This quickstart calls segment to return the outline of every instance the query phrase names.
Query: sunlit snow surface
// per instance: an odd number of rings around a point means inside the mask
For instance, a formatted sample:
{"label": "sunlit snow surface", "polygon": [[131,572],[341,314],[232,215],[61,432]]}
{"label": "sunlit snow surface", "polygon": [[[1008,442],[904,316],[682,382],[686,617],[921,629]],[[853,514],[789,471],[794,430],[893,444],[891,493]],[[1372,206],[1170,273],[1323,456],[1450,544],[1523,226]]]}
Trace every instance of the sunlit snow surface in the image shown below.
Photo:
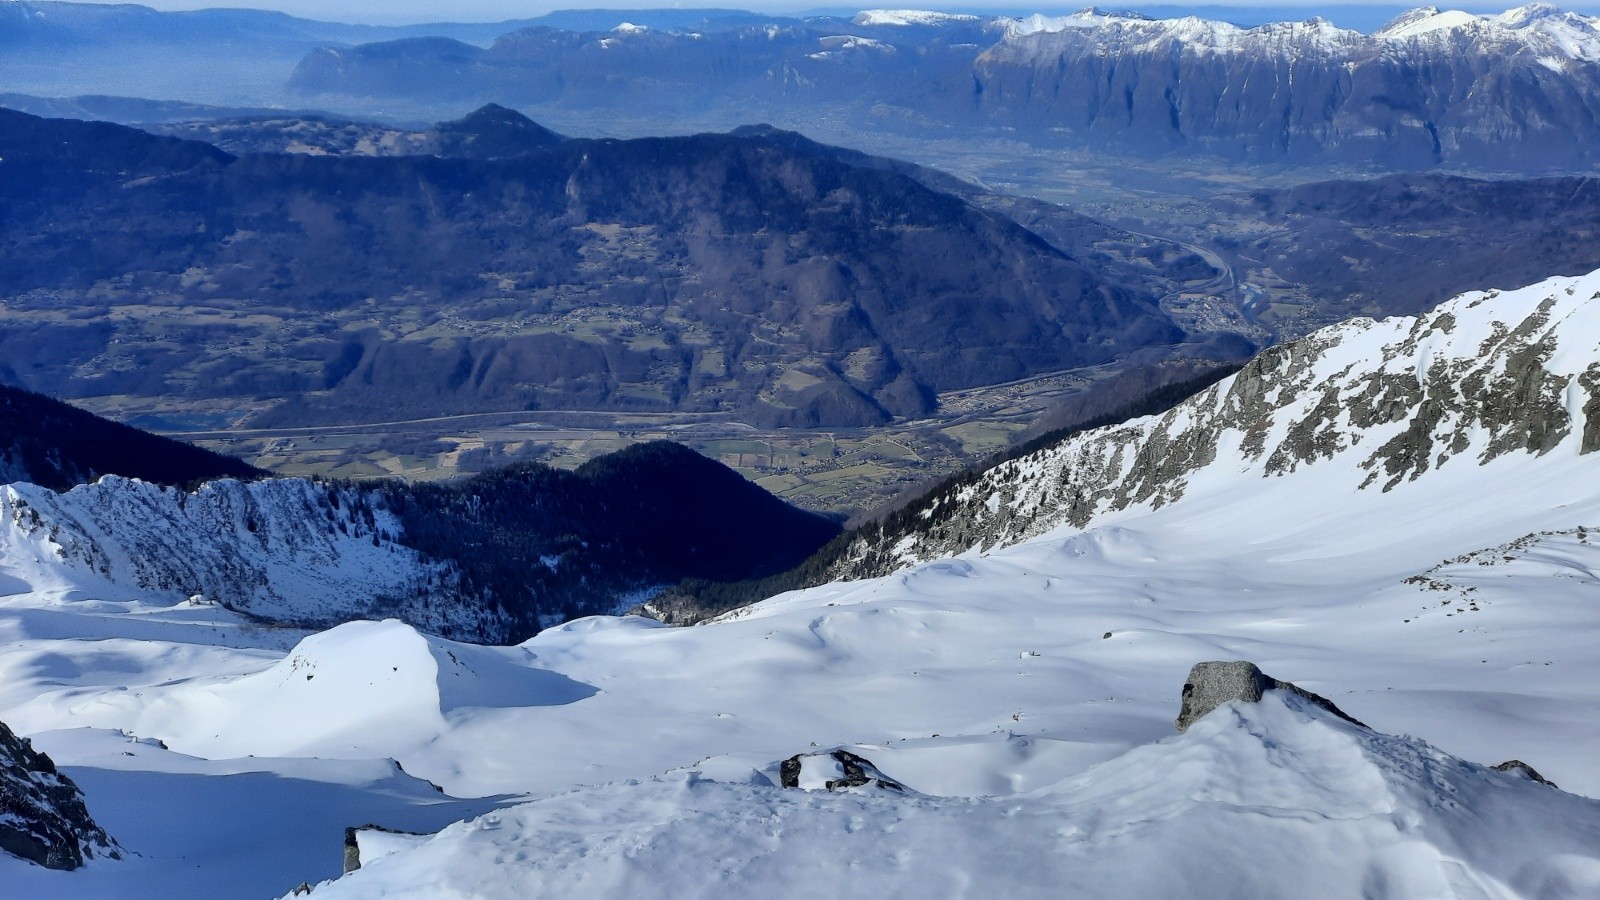
{"label": "sunlit snow surface", "polygon": [[[268,897],[339,875],[344,827],[368,823],[425,832],[468,818],[433,839],[373,842],[366,867],[313,896],[859,896],[1600,897],[1600,803],[1474,766],[1522,758],[1572,794],[1600,797],[1600,454],[1580,455],[1578,428],[1543,457],[1511,452],[1481,466],[1467,456],[1386,491],[1352,489],[1362,474],[1343,456],[1270,478],[1220,460],[1171,505],[1102,514],[1087,530],[1062,528],[1015,547],[931,563],[882,579],[787,594],[703,628],[673,629],[635,618],[580,619],[514,648],[476,648],[425,636],[399,623],[355,623],[317,634],[254,626],[219,608],[141,604],[98,582],[72,591],[43,555],[0,562],[0,718],[50,752],[85,789],[90,811],[136,857],[58,874],[0,858],[0,883],[26,897]],[[1195,661],[1240,658],[1328,697],[1382,734],[1366,733],[1279,699],[1217,712],[1180,737],[1172,729],[1184,676]],[[915,792],[829,795],[771,787],[780,759],[845,744]],[[1596,345],[1588,334],[1563,336],[1562,354]]]}

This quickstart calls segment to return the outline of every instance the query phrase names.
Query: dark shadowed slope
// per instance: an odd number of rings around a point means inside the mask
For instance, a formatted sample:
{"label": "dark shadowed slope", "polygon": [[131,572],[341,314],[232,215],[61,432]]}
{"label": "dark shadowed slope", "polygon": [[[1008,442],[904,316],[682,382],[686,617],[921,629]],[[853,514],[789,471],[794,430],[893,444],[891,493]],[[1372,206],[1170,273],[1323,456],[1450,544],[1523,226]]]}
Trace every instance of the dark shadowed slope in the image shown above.
{"label": "dark shadowed slope", "polygon": [[115,474],[159,484],[180,486],[217,478],[254,478],[266,473],[236,459],[155,435],[102,418],[39,394],[0,384],[0,482],[27,481],[57,490],[92,481],[103,475]]}

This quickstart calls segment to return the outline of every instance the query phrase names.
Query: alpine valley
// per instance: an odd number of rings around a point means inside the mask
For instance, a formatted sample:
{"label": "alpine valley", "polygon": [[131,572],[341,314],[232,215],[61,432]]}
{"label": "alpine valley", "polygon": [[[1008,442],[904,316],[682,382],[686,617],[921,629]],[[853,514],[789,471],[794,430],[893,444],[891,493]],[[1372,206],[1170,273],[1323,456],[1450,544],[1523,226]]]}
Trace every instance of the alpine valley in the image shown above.
{"label": "alpine valley", "polygon": [[26,898],[972,897],[1559,900],[1600,898],[1600,363],[1600,19],[1541,5],[1488,13],[1343,9],[1295,23],[1262,9],[1019,15],[889,9],[796,16],[725,10],[573,10],[494,24],[350,25],[253,10],[163,12],[131,5],[0,0],[0,750],[0,896]]}

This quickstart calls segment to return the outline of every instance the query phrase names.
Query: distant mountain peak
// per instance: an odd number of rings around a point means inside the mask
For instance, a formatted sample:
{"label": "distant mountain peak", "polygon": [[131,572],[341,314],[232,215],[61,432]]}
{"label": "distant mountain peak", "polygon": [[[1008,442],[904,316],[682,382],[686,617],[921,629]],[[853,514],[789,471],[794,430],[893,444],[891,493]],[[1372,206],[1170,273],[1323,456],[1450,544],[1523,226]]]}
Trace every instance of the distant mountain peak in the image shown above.
{"label": "distant mountain peak", "polygon": [[562,143],[567,138],[542,126],[516,110],[490,102],[459,119],[438,124],[434,131],[439,135],[441,155],[492,158],[505,157],[547,148]]}
{"label": "distant mountain peak", "polygon": [[484,128],[495,127],[512,128],[526,132],[554,134],[523,114],[511,108],[492,102],[480,107],[459,119],[440,123],[437,127],[441,130],[459,131],[464,130],[480,130]]}

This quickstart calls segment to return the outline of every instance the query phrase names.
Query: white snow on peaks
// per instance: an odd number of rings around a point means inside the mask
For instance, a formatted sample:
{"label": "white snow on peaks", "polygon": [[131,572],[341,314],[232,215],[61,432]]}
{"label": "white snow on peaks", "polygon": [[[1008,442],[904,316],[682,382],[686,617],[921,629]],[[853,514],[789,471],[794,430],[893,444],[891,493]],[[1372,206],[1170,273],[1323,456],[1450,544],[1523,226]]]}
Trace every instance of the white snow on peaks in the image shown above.
{"label": "white snow on peaks", "polygon": [[1066,49],[1062,41],[1081,42],[1105,52],[1129,52],[1160,49],[1174,44],[1196,52],[1231,53],[1282,51],[1288,44],[1293,52],[1332,53],[1369,40],[1358,32],[1337,28],[1325,19],[1313,18],[1303,22],[1275,23],[1247,29],[1226,22],[1207,20],[1192,16],[1161,20],[1128,13],[1107,13],[1091,7],[1069,16],[1054,17],[1038,15],[1007,21],[1004,40],[988,53],[1005,55],[1010,44],[1025,52],[1041,53]]}
{"label": "white snow on peaks", "polygon": [[1059,53],[1069,48],[1061,40],[1083,41],[1106,52],[1150,51],[1172,43],[1198,53],[1316,53],[1366,57],[1382,52],[1387,48],[1450,51],[1528,50],[1542,58],[1600,60],[1600,19],[1563,11],[1546,4],[1533,4],[1493,16],[1423,7],[1403,14],[1370,36],[1335,26],[1323,19],[1269,24],[1247,29],[1229,23],[1188,17],[1158,21],[1134,14],[1107,13],[1091,8],[1065,17],[1036,15],[1007,21],[1004,40],[989,53],[1009,56],[1008,47],[1035,54]]}
{"label": "white snow on peaks", "polygon": [[1408,12],[1382,27],[1375,34],[1381,37],[1394,40],[1401,40],[1434,31],[1461,27],[1483,20],[1479,15],[1460,11],[1450,11],[1442,12],[1435,7],[1422,7]]}
{"label": "white snow on peaks", "polygon": [[648,27],[638,25],[628,22],[622,22],[611,30],[615,33],[628,34],[634,34],[643,33],[649,31]]}
{"label": "white snow on peaks", "polygon": [[894,46],[873,39],[850,35],[835,35],[818,38],[818,44],[825,49],[808,55],[814,59],[826,59],[846,51],[864,51],[882,54],[893,54],[897,52]]}
{"label": "white snow on peaks", "polygon": [[980,21],[978,16],[967,14],[955,14],[933,11],[913,10],[873,9],[859,12],[852,20],[854,24],[864,26],[935,26],[955,22],[971,22]]}
{"label": "white snow on peaks", "polygon": [[1519,7],[1497,15],[1480,15],[1459,11],[1441,11],[1434,7],[1426,7],[1411,11],[1380,29],[1374,36],[1381,40],[1399,43],[1419,41],[1450,41],[1462,36],[1492,46],[1525,47],[1551,60],[1567,59],[1600,60],[1600,19],[1560,10],[1552,5],[1540,3]]}

